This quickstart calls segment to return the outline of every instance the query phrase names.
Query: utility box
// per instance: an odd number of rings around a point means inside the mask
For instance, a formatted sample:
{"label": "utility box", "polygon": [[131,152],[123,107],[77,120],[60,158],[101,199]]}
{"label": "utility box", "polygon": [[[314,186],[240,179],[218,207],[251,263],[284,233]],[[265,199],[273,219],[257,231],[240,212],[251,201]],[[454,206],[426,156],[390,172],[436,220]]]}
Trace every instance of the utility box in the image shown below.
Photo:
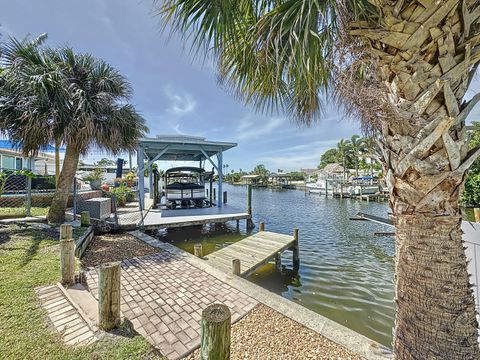
{"label": "utility box", "polygon": [[79,208],[83,211],[89,211],[91,218],[97,219],[104,220],[110,217],[111,211],[111,198],[91,198],[93,199],[83,200],[79,202]]}

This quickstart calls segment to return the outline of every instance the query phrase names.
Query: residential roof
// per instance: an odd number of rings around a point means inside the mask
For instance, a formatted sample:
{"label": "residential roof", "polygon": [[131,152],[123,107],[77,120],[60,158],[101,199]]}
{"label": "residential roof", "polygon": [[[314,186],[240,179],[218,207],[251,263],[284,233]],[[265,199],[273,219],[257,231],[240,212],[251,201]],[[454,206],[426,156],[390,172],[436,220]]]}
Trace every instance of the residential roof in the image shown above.
{"label": "residential roof", "polygon": [[237,143],[228,142],[210,141],[203,137],[180,135],[158,135],[154,138],[144,138],[139,141],[139,148],[143,150],[146,157],[149,160],[156,158],[159,154],[163,154],[156,160],[193,161],[200,161],[217,154],[237,146]]}

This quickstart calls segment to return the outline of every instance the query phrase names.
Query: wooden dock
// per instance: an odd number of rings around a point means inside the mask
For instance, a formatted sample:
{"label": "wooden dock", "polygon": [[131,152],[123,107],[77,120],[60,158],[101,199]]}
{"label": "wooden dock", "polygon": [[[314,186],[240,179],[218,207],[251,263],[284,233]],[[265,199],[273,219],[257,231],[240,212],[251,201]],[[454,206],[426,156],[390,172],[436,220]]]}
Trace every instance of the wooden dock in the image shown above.
{"label": "wooden dock", "polygon": [[[265,231],[261,222],[259,232],[242,240],[230,245],[204,257],[208,264],[227,273],[232,273],[244,277],[251,275],[258,268],[272,260],[275,260],[277,269],[281,269],[281,253],[286,250],[292,250],[293,254],[293,261],[294,269],[298,270],[299,264],[298,237],[298,229],[295,229],[293,235],[288,235]],[[201,253],[196,255],[201,256]]]}
{"label": "wooden dock", "polygon": [[247,220],[251,219],[251,215],[247,212],[225,204],[221,207],[199,208],[191,209],[177,209],[173,210],[163,209],[150,209],[145,216],[141,227],[146,230],[165,228],[183,227],[200,225],[212,223],[219,223],[231,221]]}

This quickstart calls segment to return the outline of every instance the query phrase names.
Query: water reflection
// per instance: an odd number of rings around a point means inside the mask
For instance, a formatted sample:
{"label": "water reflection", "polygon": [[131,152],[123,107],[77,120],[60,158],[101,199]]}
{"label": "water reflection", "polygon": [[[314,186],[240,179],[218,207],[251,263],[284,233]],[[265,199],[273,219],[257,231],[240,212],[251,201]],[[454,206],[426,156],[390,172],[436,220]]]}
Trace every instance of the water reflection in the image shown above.
{"label": "water reflection", "polygon": [[[346,199],[332,199],[317,195],[306,195],[301,191],[274,191],[264,188],[253,190],[253,206],[254,222],[264,221],[268,230],[284,233],[291,233],[294,227],[300,228],[300,267],[298,272],[292,271],[292,255],[289,250],[282,257],[283,268],[281,272],[276,272],[274,264],[268,264],[249,277],[252,282],[334,320],[387,346],[391,345],[394,307],[393,271],[394,242],[392,237],[376,237],[372,233],[391,231],[388,227],[368,222],[348,220],[358,212],[362,212],[385,217],[389,209],[385,203],[363,202]],[[205,255],[242,239],[247,235],[244,221],[237,230],[236,223],[232,223],[170,230],[157,233],[157,237],[192,253],[194,243],[202,243]],[[246,188],[241,186],[227,186],[229,204],[241,208],[246,208]]]}

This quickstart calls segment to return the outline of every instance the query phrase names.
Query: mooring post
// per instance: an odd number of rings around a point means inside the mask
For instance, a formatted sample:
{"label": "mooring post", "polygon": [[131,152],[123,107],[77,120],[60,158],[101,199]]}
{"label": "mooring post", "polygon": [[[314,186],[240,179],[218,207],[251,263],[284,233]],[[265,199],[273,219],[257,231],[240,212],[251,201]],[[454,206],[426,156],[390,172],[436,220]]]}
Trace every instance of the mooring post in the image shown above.
{"label": "mooring post", "polygon": [[202,311],[201,330],[201,341],[200,356],[201,360],[226,360],[230,359],[230,348],[231,326],[231,313],[228,307],[222,304],[212,304]]}
{"label": "mooring post", "polygon": [[194,244],[194,255],[201,258],[203,257],[203,249],[202,244],[198,243],[199,244]]}
{"label": "mooring post", "polygon": [[226,204],[227,202],[227,191],[224,191],[223,194],[223,203]]}
{"label": "mooring post", "polygon": [[474,212],[475,222],[480,222],[480,208],[474,208]]}
{"label": "mooring post", "polygon": [[299,267],[299,262],[300,264],[299,257],[299,230],[298,228],[294,228],[293,231],[294,243],[292,247],[293,261],[293,267],[295,271],[298,271]]}
{"label": "mooring post", "polygon": [[259,223],[259,231],[265,231],[265,224],[263,221]]}
{"label": "mooring post", "polygon": [[82,227],[87,227],[91,225],[91,222],[90,215],[89,211],[82,211],[80,215],[80,222]]}
{"label": "mooring post", "polygon": [[280,272],[282,268],[282,265],[281,254],[279,251],[275,256],[275,267],[278,272]]}
{"label": "mooring post", "polygon": [[255,227],[251,218],[252,214],[252,186],[253,185],[249,184],[247,186],[247,212],[250,216],[250,218],[246,220],[247,230],[253,229]]}
{"label": "mooring post", "polygon": [[110,330],[116,327],[120,324],[120,279],[121,273],[120,262],[113,262],[109,263],[101,264],[99,271],[98,295],[99,327],[103,330]]}
{"label": "mooring post", "polygon": [[233,259],[232,262],[232,273],[235,275],[239,276],[241,272],[241,264],[240,259]]}
{"label": "mooring post", "polygon": [[74,241],[72,237],[72,226],[68,224],[62,224],[60,227],[60,255],[61,277],[61,283],[65,285],[70,285],[74,284],[75,267],[74,252]]}
{"label": "mooring post", "polygon": [[216,192],[216,188],[213,188],[213,197],[215,201],[217,199]]}

